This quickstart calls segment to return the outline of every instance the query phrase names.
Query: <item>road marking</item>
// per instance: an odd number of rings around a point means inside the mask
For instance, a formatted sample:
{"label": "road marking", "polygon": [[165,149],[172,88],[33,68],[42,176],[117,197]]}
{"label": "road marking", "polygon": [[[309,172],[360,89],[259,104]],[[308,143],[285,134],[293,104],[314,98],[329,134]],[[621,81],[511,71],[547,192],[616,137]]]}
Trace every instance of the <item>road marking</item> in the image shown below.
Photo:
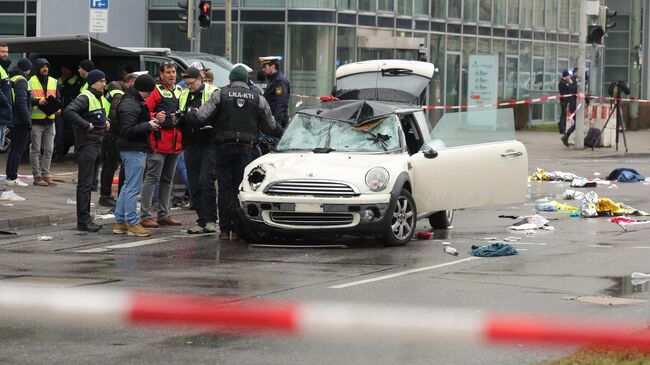
{"label": "road marking", "polygon": [[131,248],[155,244],[170,241],[172,238],[167,237],[163,238],[156,238],[138,241],[129,242],[120,244],[111,245],[103,247],[97,248],[93,248],[74,251],[77,253],[97,253],[108,252],[116,249]]}
{"label": "road marking", "polygon": [[609,245],[587,245],[588,247],[603,248],[612,248],[615,246]]}
{"label": "road marking", "polygon": [[432,266],[409,270],[391,274],[369,279],[368,279],[332,286],[328,288],[339,289],[360,285],[375,282],[394,278],[407,275],[431,270],[456,264],[473,260],[480,259],[477,257],[470,257],[463,259]]}
{"label": "road marking", "polygon": [[631,248],[640,249],[650,249],[650,246],[636,246],[634,247]]}

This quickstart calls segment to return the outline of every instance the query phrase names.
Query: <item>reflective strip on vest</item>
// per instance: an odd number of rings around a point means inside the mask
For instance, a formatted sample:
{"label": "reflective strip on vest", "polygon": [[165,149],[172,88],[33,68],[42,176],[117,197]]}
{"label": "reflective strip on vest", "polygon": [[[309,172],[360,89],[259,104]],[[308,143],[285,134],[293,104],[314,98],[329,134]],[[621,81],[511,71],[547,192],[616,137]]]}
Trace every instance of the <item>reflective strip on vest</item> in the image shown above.
{"label": "reflective strip on vest", "polygon": [[0,80],[8,79],[9,78],[7,73],[3,67],[1,65],[0,68]]}
{"label": "reflective strip on vest", "polygon": [[125,93],[124,91],[117,89],[115,89],[108,92],[108,97],[103,98],[103,103],[107,117],[110,111],[110,106],[116,94],[117,95],[124,95]]}
{"label": "reflective strip on vest", "polygon": [[12,84],[12,98],[15,103],[15,94],[14,87],[17,80],[21,79],[26,81],[27,83],[27,91],[30,92],[31,90],[30,84],[26,78],[24,76],[20,75],[15,75],[10,79]]}
{"label": "reflective strip on vest", "polygon": [[[32,97],[39,100],[41,99],[45,99],[49,96],[56,97],[57,89],[57,80],[53,78],[48,76],[47,82],[47,86],[45,92],[43,89],[40,81],[35,74],[30,80],[31,87],[32,93]],[[49,119],[56,119],[54,114],[48,116],[37,106],[32,106],[32,119],[38,120]]]}
{"label": "reflective strip on vest", "polygon": [[[104,102],[105,98],[101,97],[101,102],[90,90],[86,90],[80,95],[85,95],[88,99],[89,104],[88,111],[88,115],[93,115],[94,112],[99,110],[103,118],[102,122],[104,127],[106,126],[105,121],[106,123],[106,114],[104,114]],[[96,127],[101,127],[101,125],[96,122],[98,121],[85,119]]]}
{"label": "reflective strip on vest", "polygon": [[[204,89],[202,95],[201,105],[202,104],[206,103],[215,91],[220,91],[220,88],[214,86],[209,84],[204,84]],[[184,89],[182,92],[179,103],[179,108],[181,111],[185,111],[187,100],[189,96],[189,89]]]}

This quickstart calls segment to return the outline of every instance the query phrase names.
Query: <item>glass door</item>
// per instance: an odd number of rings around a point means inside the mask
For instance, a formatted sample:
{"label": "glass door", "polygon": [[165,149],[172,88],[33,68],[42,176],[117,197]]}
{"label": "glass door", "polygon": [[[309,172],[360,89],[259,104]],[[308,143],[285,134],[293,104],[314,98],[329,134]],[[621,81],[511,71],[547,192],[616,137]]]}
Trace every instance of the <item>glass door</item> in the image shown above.
{"label": "glass door", "polygon": [[[461,92],[460,74],[461,70],[461,56],[460,52],[447,52],[446,56],[445,71],[445,101],[444,105],[451,106],[459,105]],[[457,111],[456,109],[452,109],[452,111]]]}

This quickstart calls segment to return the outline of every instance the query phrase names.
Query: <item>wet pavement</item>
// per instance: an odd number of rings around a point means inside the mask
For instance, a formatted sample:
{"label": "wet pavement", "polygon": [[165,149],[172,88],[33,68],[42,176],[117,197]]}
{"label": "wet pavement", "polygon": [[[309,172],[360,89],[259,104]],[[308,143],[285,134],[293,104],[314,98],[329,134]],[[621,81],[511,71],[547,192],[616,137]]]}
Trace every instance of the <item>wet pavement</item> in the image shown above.
{"label": "wet pavement", "polygon": [[[650,243],[644,230],[625,232],[604,217],[586,219],[555,212],[543,212],[556,231],[535,231],[534,235],[507,230],[514,221],[498,215],[533,215],[537,198],[554,198],[570,187],[568,183],[531,182],[526,203],[456,211],[453,229],[434,232],[433,240],[414,240],[404,247],[384,248],[373,240],[344,238],[327,247],[250,246],[236,241],[218,241],[214,235],[188,236],[177,227],[158,229],[153,237],[135,238],[113,235],[107,228],[95,234],[77,233],[73,223],[21,228],[18,235],[0,235],[0,282],[45,282],[60,287],[89,286],[192,294],[307,301],[386,304],[468,309],[479,312],[527,312],[578,317],[592,317],[605,322],[626,321],[644,328],[650,320],[648,282],[631,282],[632,271],[650,273]],[[36,326],[10,320],[0,321],[0,362],[27,364],[58,363],[74,364],[157,363],[282,364],[297,363],[320,364],[342,363],[407,364],[528,364],[557,357],[573,349],[522,344],[493,347],[462,343],[440,346],[413,346],[398,338],[391,344],[375,344],[364,341],[320,341],[230,336],[183,331],[153,330],[77,329],[43,324]],[[644,152],[628,157],[615,154],[588,156],[582,151],[558,150],[551,153],[531,142],[529,169],[563,170],[590,177],[597,171],[602,179],[616,167],[630,167],[650,176],[650,154]],[[601,196],[650,212],[650,185],[618,183],[616,188],[601,186],[592,189]],[[520,255],[464,261],[471,246],[486,244],[491,237],[499,239],[512,236],[522,237],[511,245],[520,250]],[[604,296],[644,300],[636,304],[605,305],[562,299],[581,296]],[[181,209],[173,214],[189,228],[195,218],[193,212]],[[442,242],[447,242],[459,252],[458,257],[444,253]],[[41,235],[52,235],[52,241],[38,241]],[[420,222],[419,229],[429,230],[425,222]],[[539,137],[550,141],[559,135]],[[446,262],[451,265],[433,268]]]}

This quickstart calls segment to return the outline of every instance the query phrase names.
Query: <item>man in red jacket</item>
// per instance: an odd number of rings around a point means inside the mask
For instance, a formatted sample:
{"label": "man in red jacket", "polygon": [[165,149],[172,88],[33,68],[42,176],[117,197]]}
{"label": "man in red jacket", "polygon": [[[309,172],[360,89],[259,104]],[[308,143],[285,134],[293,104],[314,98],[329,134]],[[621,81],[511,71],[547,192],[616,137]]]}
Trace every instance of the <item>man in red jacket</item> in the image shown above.
{"label": "man in red jacket", "polygon": [[[168,226],[179,226],[183,224],[169,216],[172,184],[179,156],[182,151],[182,138],[175,119],[175,113],[179,108],[179,100],[182,90],[176,83],[176,64],[172,62],[166,62],[160,65],[160,81],[145,102],[151,113],[151,117],[157,119],[161,129],[150,131],[150,149],[147,153],[143,185],[141,195],[141,225],[146,228],[157,228],[161,225]],[[153,220],[151,211],[155,189],[159,183],[157,222]]]}

